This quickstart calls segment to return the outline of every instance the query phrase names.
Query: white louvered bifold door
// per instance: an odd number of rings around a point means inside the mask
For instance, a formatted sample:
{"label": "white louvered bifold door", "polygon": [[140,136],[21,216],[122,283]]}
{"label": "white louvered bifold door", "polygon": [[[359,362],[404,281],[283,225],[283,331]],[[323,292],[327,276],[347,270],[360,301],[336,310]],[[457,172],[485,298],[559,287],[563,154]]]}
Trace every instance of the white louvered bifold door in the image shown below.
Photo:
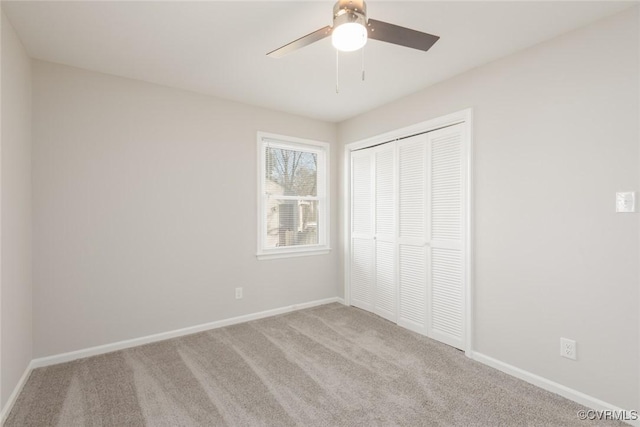
{"label": "white louvered bifold door", "polygon": [[375,183],[374,188],[375,204],[375,274],[374,313],[396,323],[396,299],[397,287],[396,280],[395,237],[396,233],[395,172],[395,144],[391,143],[374,148],[374,165]]}
{"label": "white louvered bifold door", "polygon": [[429,203],[428,233],[429,237],[428,270],[428,286],[429,292],[427,297],[429,318],[427,336],[460,349],[464,349],[464,300],[464,259],[463,212],[465,196],[464,192],[463,159],[465,155],[465,148],[463,144],[463,125],[457,125],[428,133],[428,172]]}
{"label": "white louvered bifold door", "polygon": [[361,150],[351,154],[351,257],[350,267],[351,305],[373,312],[374,298],[375,262],[374,225],[374,177],[373,152],[369,150]]}
{"label": "white louvered bifold door", "polygon": [[398,324],[422,334],[426,334],[427,310],[427,226],[427,136],[423,134],[402,140],[397,143],[398,169],[398,280]]}
{"label": "white louvered bifold door", "polygon": [[468,157],[464,124],[448,127],[351,153],[351,210],[350,293],[352,305],[375,313],[406,328],[461,349],[465,348],[465,288],[466,272],[465,237],[466,205],[466,164]]}

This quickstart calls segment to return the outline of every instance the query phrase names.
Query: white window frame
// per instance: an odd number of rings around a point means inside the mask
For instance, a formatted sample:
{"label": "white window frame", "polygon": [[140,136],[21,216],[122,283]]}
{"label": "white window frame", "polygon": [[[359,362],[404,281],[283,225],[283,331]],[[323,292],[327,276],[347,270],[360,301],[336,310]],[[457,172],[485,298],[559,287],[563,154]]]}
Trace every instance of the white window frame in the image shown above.
{"label": "white window frame", "polygon": [[[329,195],[330,147],[328,143],[262,132],[257,132],[258,187],[257,196],[258,217],[257,258],[260,260],[326,254],[330,252],[329,240],[330,236],[330,199]],[[318,201],[318,244],[269,248],[265,246],[267,226],[267,217],[265,211],[267,204],[267,195],[265,190],[266,162],[266,146],[268,146],[297,151],[311,152],[317,155],[317,196],[312,199]]]}

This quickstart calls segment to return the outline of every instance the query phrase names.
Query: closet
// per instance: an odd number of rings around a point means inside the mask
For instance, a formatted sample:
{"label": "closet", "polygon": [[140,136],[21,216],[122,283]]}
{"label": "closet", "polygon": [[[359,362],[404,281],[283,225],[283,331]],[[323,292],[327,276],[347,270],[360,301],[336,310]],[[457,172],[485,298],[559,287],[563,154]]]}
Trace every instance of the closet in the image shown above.
{"label": "closet", "polygon": [[466,222],[468,213],[466,179],[466,167],[468,159],[466,126],[462,123],[350,152],[351,199],[349,280],[351,305],[370,311],[401,326],[461,349],[465,347],[466,249]]}

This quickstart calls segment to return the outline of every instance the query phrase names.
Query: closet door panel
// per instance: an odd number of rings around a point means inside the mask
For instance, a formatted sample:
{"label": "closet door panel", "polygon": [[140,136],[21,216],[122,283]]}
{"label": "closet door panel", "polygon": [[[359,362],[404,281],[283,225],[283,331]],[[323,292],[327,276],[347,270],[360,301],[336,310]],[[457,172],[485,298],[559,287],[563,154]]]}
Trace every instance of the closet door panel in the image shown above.
{"label": "closet door panel", "polygon": [[376,260],[375,301],[374,312],[379,315],[391,321],[396,322],[396,297],[397,293],[395,247],[396,222],[395,183],[395,143],[391,143],[374,148],[375,168],[375,230]]}
{"label": "closet door panel", "polygon": [[398,324],[423,334],[426,333],[427,312],[426,297],[427,292],[426,221],[427,217],[426,194],[427,148],[425,135],[419,135],[398,142],[398,221],[398,249],[399,285]]}
{"label": "closet door panel", "polygon": [[352,153],[351,166],[352,211],[351,216],[351,258],[350,266],[351,304],[355,306],[369,311],[373,311],[374,301],[375,260],[374,231],[374,226],[373,157],[371,152],[365,150]]}
{"label": "closet door panel", "polygon": [[463,246],[463,205],[464,201],[463,186],[463,143],[462,126],[458,125],[429,133],[429,182],[430,206],[429,229],[430,233],[429,282],[429,293],[428,297],[430,315],[428,336],[458,348],[464,348],[464,269]]}

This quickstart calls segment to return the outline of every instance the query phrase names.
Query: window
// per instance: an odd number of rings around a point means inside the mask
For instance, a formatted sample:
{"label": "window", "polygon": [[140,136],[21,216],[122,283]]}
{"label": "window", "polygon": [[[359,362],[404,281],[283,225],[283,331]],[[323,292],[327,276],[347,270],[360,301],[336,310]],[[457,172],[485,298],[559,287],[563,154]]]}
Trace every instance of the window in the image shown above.
{"label": "window", "polygon": [[325,143],[262,133],[258,133],[259,192],[258,199],[258,259],[321,254],[329,252],[328,240],[329,234],[328,165],[329,144]]}

